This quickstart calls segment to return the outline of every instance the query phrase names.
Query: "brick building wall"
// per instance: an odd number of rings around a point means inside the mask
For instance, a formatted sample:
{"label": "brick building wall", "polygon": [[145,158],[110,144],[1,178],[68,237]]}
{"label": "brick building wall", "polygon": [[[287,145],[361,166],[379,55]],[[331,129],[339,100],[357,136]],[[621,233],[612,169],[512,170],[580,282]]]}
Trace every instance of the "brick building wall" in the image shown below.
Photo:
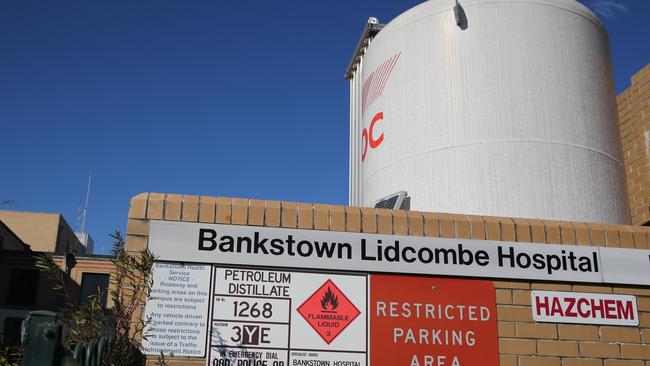
{"label": "brick building wall", "polygon": [[630,211],[631,223],[635,225],[642,225],[650,222],[650,117],[650,63],[631,78],[631,86],[617,97],[618,112],[622,142]]}
{"label": "brick building wall", "polygon": [[[127,251],[138,251],[147,247],[149,235],[149,220],[162,220],[275,227],[387,234],[539,243],[543,245],[557,244],[650,249],[650,228],[635,226],[564,222],[529,219],[490,217],[366,208],[234,198],[197,196],[154,193],[142,193],[131,200],[127,230]],[[510,281],[493,280],[496,289],[500,366],[650,366],[650,287],[640,287],[578,284],[564,282]],[[637,295],[640,323],[638,327],[631,327],[538,323],[533,322],[530,301],[530,290],[550,290],[626,294]],[[204,358],[175,357],[167,359],[169,365],[205,365]],[[157,361],[154,357],[148,361],[151,366]]]}
{"label": "brick building wall", "polygon": [[34,251],[51,252],[59,254],[68,252],[80,254],[85,253],[85,248],[76,236],[71,228],[60,213],[55,213],[31,212],[22,211],[0,210],[0,218],[9,229]]}

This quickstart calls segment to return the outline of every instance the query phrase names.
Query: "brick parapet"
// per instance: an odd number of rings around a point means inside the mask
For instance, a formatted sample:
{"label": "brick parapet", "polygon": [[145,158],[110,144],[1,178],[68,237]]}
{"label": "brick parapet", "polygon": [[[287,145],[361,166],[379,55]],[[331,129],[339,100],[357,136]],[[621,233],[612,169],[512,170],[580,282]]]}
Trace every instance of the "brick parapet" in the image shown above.
{"label": "brick parapet", "polygon": [[616,247],[650,249],[650,228],[632,225],[618,225],[501,217],[363,208],[333,205],[285,202],[237,198],[165,194],[161,193],[142,193],[132,198],[127,227],[127,243],[129,250],[137,250],[146,246],[149,225],[148,220],[164,220],[195,222],[323,230],[438,237],[574,245]]}

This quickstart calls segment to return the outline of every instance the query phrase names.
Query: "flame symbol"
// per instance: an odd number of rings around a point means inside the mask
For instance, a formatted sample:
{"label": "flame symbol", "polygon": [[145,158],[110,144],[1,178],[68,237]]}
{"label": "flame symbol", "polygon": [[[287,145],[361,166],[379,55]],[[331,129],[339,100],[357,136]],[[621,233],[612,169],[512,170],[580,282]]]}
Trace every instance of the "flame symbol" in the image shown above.
{"label": "flame symbol", "polygon": [[[334,311],[338,306],[338,297],[334,295],[334,294],[329,286],[327,291],[321,300],[321,304],[323,311]],[[329,303],[329,308],[328,306]]]}

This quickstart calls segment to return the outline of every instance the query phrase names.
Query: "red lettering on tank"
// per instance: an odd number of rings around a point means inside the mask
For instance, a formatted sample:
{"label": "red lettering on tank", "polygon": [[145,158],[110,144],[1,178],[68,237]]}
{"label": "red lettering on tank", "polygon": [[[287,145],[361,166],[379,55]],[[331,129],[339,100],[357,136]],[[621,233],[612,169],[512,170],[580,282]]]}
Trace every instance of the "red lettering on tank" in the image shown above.
{"label": "red lettering on tank", "polygon": [[367,154],[368,148],[374,149],[380,146],[384,139],[384,135],[383,131],[376,139],[375,137],[374,130],[375,126],[378,122],[383,121],[383,112],[378,112],[373,118],[368,129],[364,128],[362,132],[361,138],[362,148],[362,162],[364,161]]}

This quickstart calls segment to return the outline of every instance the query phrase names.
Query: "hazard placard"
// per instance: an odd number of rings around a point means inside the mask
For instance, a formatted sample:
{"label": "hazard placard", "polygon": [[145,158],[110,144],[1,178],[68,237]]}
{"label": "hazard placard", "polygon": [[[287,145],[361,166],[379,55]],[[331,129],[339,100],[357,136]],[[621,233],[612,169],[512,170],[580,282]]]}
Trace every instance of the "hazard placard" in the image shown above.
{"label": "hazard placard", "polygon": [[210,336],[207,364],[221,366],[269,366],[308,365],[326,360],[332,365],[362,366],[367,364],[367,276],[278,271],[248,268],[228,268],[215,266],[212,296],[212,306]]}
{"label": "hazard placard", "polygon": [[328,345],[351,323],[355,320],[361,312],[329,278],[325,283],[308,298],[297,310],[304,318],[324,340]]}
{"label": "hazard placard", "polygon": [[488,366],[499,366],[495,291],[492,282],[487,281],[398,276],[370,275],[370,362],[372,366],[471,366],[475,365]]}

